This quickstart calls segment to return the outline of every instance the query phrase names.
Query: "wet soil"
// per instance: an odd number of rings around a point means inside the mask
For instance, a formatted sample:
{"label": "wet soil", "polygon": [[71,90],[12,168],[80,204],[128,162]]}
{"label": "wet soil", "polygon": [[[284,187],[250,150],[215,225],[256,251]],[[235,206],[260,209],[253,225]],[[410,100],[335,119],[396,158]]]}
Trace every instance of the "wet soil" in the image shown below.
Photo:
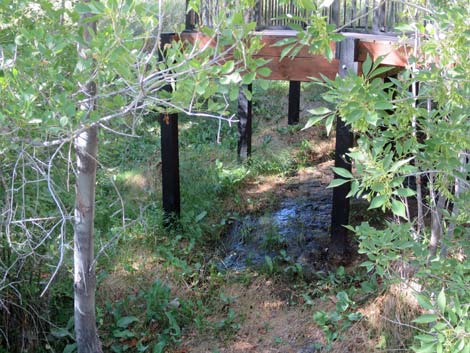
{"label": "wet soil", "polygon": [[331,202],[332,194],[331,190],[326,188],[331,178],[331,173],[329,169],[331,162],[326,162],[314,168],[308,168],[288,179],[286,183],[274,195],[278,202],[271,202],[274,206],[256,213],[247,214],[233,223],[222,238],[221,251],[222,259],[219,266],[222,269],[241,271],[248,267],[257,268],[268,265],[269,261],[275,261],[283,266],[296,265],[302,268],[302,275],[308,279],[325,270],[331,213]]}

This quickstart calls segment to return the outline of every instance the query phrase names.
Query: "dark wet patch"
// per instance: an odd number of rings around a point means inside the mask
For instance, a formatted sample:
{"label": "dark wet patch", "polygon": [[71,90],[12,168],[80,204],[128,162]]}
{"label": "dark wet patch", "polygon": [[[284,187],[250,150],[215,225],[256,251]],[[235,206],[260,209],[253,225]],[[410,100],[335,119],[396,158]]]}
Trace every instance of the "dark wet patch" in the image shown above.
{"label": "dark wet patch", "polygon": [[222,239],[222,258],[220,268],[242,271],[248,267],[260,267],[266,265],[267,257],[279,264],[288,266],[296,264],[302,266],[303,275],[309,277],[315,272],[324,269],[324,265],[328,243],[331,212],[331,190],[326,188],[325,184],[314,178],[301,182],[293,183],[285,186],[289,196],[281,197],[277,207],[267,210],[261,214],[250,214],[233,223]]}

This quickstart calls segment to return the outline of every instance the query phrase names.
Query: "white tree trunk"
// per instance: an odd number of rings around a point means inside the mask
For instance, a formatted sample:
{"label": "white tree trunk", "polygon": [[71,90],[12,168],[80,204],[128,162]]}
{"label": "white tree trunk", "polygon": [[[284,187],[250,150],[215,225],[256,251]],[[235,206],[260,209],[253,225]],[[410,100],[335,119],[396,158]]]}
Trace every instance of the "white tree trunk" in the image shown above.
{"label": "white tree trunk", "polygon": [[76,338],[78,353],[93,353],[102,352],[101,345],[97,333],[95,311],[95,300],[96,278],[93,266],[94,254],[93,232],[95,197],[96,166],[97,144],[97,127],[91,127],[79,135],[75,140],[77,167],[74,248],[74,293],[75,307],[74,313]]}
{"label": "white tree trunk", "polygon": [[[92,126],[77,136],[74,141],[77,162],[76,197],[74,220],[74,317],[77,348],[77,353],[102,353],[101,343],[97,333],[95,309],[95,301],[96,279],[93,263],[94,259],[94,218],[96,171],[96,161],[98,145],[97,126]],[[83,85],[82,92],[86,98],[80,108],[86,112],[86,119],[96,107],[96,98],[97,90],[92,76],[89,81]],[[85,43],[90,43],[92,33],[96,31],[96,22],[89,22],[85,21],[83,25]],[[86,56],[84,48],[79,48],[79,55]],[[85,14],[81,19],[85,19],[92,14]]]}

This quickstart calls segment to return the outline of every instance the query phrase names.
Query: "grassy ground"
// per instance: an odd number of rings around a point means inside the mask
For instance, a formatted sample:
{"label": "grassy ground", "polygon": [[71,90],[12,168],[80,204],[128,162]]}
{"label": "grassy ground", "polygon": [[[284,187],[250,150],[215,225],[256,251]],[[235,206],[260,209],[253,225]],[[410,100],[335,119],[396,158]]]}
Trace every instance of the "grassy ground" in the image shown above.
{"label": "grassy ground", "polygon": [[[260,352],[370,352],[378,350],[392,339],[378,319],[385,311],[397,307],[389,303],[400,302],[403,309],[394,317],[408,311],[409,306],[400,295],[382,295],[379,283],[369,283],[355,261],[347,268],[339,267],[307,281],[301,273],[279,266],[241,271],[220,270],[217,248],[230,223],[245,214],[269,210],[287,193],[285,185],[311,178],[329,179],[334,138],[327,137],[323,126],[301,131],[309,109],[319,105],[319,89],[313,85],[303,85],[301,122],[299,126],[287,126],[287,83],[272,82],[268,91],[263,91],[255,84],[253,157],[248,164],[238,162],[236,156],[236,127],[223,126],[221,143],[217,143],[218,125],[216,121],[181,118],[180,143],[182,202],[182,215],[178,226],[168,230],[161,226],[161,171],[158,126],[150,117],[138,130],[142,138],[131,140],[117,138],[101,151],[100,160],[104,162],[98,179],[97,214],[97,250],[107,246],[99,258],[97,303],[99,331],[106,352],[195,352]],[[60,330],[56,336],[60,342],[68,342],[72,351],[72,340],[67,338],[72,329],[70,283],[66,281],[55,287],[53,297],[59,307],[71,309],[57,311]]]}

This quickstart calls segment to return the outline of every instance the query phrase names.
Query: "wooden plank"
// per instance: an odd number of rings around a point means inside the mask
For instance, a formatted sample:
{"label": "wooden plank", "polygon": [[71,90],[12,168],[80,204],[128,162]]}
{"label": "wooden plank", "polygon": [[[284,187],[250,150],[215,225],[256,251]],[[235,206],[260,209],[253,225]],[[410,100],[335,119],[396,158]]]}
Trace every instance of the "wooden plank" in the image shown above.
{"label": "wooden plank", "polygon": [[285,59],[279,62],[279,58],[273,57],[263,57],[272,60],[264,66],[272,70],[270,76],[266,78],[271,80],[304,81],[310,81],[309,77],[321,78],[320,74],[321,74],[331,79],[335,78],[338,71],[338,61],[334,60],[330,63],[324,56],[316,55],[309,58],[303,58]]}
{"label": "wooden plank", "polygon": [[289,81],[289,91],[288,114],[288,125],[296,125],[299,123],[300,111],[300,103],[301,85],[301,81]]}
{"label": "wooden plank", "polygon": [[[330,255],[342,258],[347,251],[348,241],[348,234],[347,230],[344,226],[349,224],[349,219],[350,203],[348,198],[346,197],[350,190],[350,183],[346,183],[333,189],[331,228]],[[348,126],[338,117],[336,127],[335,158],[335,167],[342,168],[351,171],[351,164],[350,159],[346,156],[353,143],[353,136]],[[357,72],[357,54],[358,39],[348,38],[339,43],[337,55],[339,59],[339,74],[342,78],[349,72]],[[335,174],[335,179],[341,177]]]}
{"label": "wooden plank", "polygon": [[[240,160],[244,160],[251,156],[252,134],[252,101],[248,99],[242,86],[240,90],[238,98],[238,142],[237,153]],[[252,92],[252,86],[251,84],[244,88]]]}
{"label": "wooden plank", "polygon": [[358,61],[364,62],[368,54],[375,61],[379,56],[384,56],[382,63],[383,65],[387,65],[399,67],[404,67],[408,64],[406,50],[404,47],[400,47],[395,43],[374,42],[360,41],[359,46]]}

